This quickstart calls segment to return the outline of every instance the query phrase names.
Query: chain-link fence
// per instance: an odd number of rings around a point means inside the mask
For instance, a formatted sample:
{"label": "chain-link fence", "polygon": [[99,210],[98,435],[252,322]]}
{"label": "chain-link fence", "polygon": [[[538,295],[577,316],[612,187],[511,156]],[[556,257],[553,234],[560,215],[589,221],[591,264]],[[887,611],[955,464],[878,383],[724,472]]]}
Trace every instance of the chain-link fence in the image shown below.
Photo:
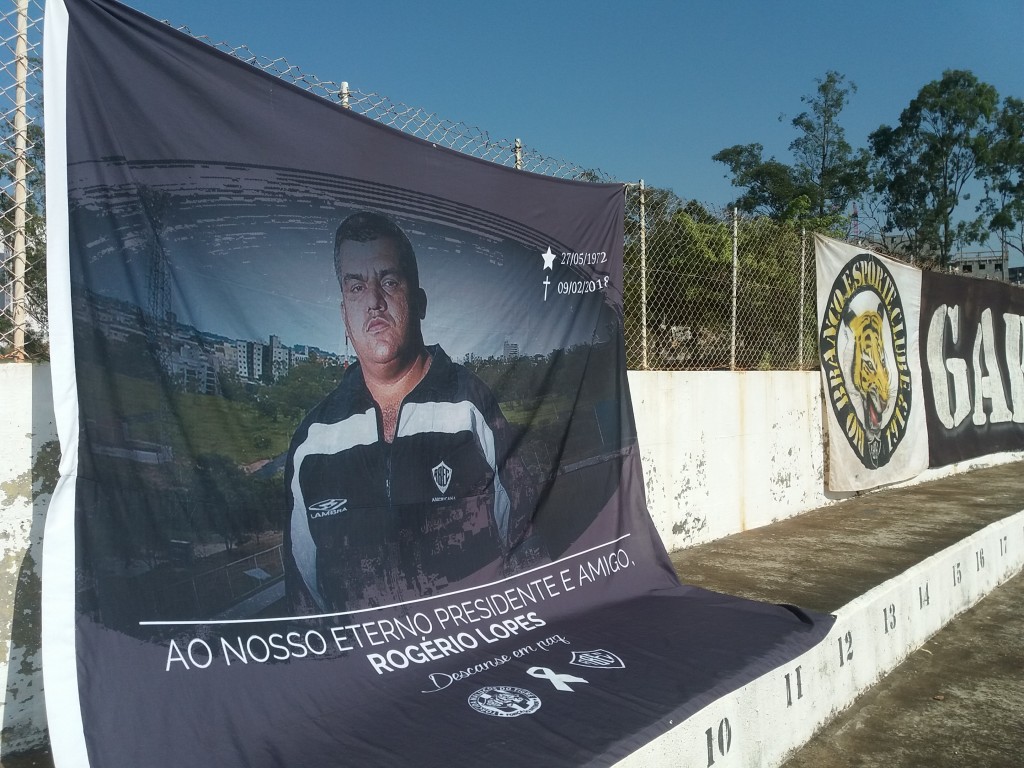
{"label": "chain-link fence", "polygon": [[16,0],[0,19],[0,33],[3,47],[0,51],[0,117],[3,127],[3,137],[0,146],[0,359],[40,358],[46,356],[45,265],[44,258],[45,246],[42,207],[43,154],[41,120],[42,93],[41,64],[42,7],[40,0]]}
{"label": "chain-link fence", "polygon": [[815,368],[814,271],[810,235],[794,224],[747,216],[735,210],[714,211],[694,201],[685,202],[667,190],[645,188],[643,182],[628,186],[625,247],[625,332],[629,368],[667,370],[758,369],[769,370]]}
{"label": "chain-link fence", "polygon": [[[629,366],[638,369],[786,369],[816,367],[814,324],[813,262],[810,255],[809,237],[793,226],[682,201],[668,190],[644,188],[642,183],[627,185],[626,221],[625,328]],[[42,177],[40,44],[42,0],[17,0],[0,22],[7,31],[0,105],[5,128],[0,170],[3,185],[2,204],[3,248],[0,275],[0,356],[11,359],[40,359],[46,356],[45,288]],[[415,136],[490,161],[546,175],[590,181],[611,181],[603,172],[546,156],[513,140],[492,138],[487,132],[387,98],[307,73],[283,59],[258,56],[246,46],[235,46],[178,28],[202,42],[333,102]]]}

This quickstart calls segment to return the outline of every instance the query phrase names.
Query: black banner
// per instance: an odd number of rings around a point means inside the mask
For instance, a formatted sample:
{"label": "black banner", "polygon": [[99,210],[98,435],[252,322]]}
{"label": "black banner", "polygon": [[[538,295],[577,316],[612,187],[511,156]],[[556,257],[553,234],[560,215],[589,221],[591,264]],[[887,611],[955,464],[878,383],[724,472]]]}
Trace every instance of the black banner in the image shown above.
{"label": "black banner", "polygon": [[928,424],[930,465],[936,467],[991,453],[1024,449],[1024,367],[1022,363],[1024,316],[1024,294],[1019,288],[1002,283],[924,271],[922,285],[921,334]]}
{"label": "black banner", "polygon": [[[55,393],[66,463],[46,526],[47,707],[57,763],[102,766],[218,766],[611,764],[713,700],[814,646],[831,627],[831,618],[680,587],[645,506],[643,480],[627,386],[622,331],[623,190],[619,185],[570,182],[518,172],[404,135],[282,82],[109,0],[68,0],[48,8],[47,71],[67,75],[62,88],[48,79],[47,108],[67,121],[47,124],[48,159],[67,158],[67,211],[51,196],[50,267],[70,293],[53,292]],[[67,49],[54,49],[64,17]]]}

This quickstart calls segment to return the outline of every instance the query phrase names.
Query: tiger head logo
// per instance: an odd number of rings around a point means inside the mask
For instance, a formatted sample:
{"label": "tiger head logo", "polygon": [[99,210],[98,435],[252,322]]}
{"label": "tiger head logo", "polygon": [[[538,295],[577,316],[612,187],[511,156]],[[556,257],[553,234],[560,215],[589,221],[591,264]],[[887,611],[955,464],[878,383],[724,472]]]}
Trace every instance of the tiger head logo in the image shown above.
{"label": "tiger head logo", "polygon": [[884,308],[880,302],[877,309],[870,309],[857,314],[848,307],[843,315],[843,320],[852,333],[854,340],[850,380],[853,389],[862,399],[863,423],[867,438],[867,453],[873,466],[877,467],[881,446],[882,419],[890,400],[890,381],[887,363],[883,327],[883,316]]}
{"label": "tiger head logo", "polygon": [[[870,253],[861,253],[848,260],[838,271],[823,303],[819,303],[821,318],[818,337],[824,391],[834,419],[829,426],[829,445],[841,451],[840,442],[844,437],[852,451],[848,458],[855,458],[866,470],[877,470],[889,464],[905,437],[919,427],[911,424],[911,408],[914,401],[913,378],[910,362],[917,349],[911,349],[908,332],[916,323],[916,318],[908,321],[900,295],[899,285],[882,258]],[[862,483],[862,479],[854,478],[847,457],[837,453],[836,472],[842,484]]]}

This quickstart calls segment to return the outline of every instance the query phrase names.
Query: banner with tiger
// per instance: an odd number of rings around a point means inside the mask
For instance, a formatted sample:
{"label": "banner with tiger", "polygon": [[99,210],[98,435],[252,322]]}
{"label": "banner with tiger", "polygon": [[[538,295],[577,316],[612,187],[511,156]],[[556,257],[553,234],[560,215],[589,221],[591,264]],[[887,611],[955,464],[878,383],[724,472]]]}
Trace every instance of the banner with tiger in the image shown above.
{"label": "banner with tiger", "polygon": [[920,270],[880,256],[867,249],[815,235],[819,356],[824,390],[828,442],[827,487],[833,491],[864,490],[912,478],[928,467],[928,435],[922,391],[918,336],[922,280]]}

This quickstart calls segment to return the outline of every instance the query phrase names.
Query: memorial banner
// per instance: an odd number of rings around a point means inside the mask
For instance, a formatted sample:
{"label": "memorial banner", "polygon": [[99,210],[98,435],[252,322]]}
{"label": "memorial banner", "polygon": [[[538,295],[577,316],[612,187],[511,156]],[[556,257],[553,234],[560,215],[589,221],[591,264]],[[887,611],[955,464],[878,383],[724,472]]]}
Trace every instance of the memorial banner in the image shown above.
{"label": "memorial banner", "polygon": [[624,193],[621,185],[565,181],[519,172],[410,137],[297,89],[111,0],[49,0],[46,11],[47,208],[53,378],[63,463],[44,538],[44,664],[50,734],[57,766],[492,766],[612,764],[714,700],[806,651],[826,635],[833,618],[680,586],[648,513],[626,377],[622,330]]}
{"label": "memorial banner", "polygon": [[815,234],[817,285],[818,342],[824,392],[828,443],[828,488],[835,491],[864,490],[914,477],[928,467],[928,444],[917,334],[921,291],[921,271],[857,247]]}
{"label": "memorial banner", "polygon": [[990,453],[1024,450],[1024,337],[1024,290],[1001,282],[925,271],[923,278],[920,334],[925,346],[924,361],[930,462],[931,466],[943,466]]}

